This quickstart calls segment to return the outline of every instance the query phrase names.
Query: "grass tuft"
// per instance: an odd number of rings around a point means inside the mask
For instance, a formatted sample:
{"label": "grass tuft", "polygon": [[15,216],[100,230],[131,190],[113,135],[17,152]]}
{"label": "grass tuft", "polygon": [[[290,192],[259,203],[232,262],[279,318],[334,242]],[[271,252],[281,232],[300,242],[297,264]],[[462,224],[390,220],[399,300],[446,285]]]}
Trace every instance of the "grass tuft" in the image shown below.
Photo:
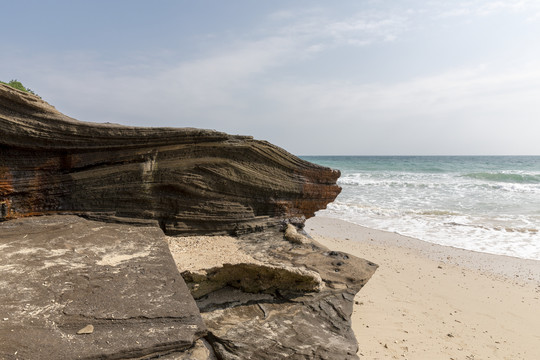
{"label": "grass tuft", "polygon": [[7,83],[2,81],[0,81],[0,83],[10,86],[16,89],[36,95],[38,95],[30,89],[25,87],[21,82],[15,79]]}

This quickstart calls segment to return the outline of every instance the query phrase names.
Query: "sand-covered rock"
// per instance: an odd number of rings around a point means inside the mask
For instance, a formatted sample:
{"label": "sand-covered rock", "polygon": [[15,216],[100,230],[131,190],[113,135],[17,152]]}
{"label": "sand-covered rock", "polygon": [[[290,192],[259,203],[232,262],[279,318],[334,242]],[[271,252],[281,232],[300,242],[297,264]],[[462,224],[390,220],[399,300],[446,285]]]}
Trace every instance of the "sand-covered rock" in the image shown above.
{"label": "sand-covered rock", "polygon": [[209,333],[206,338],[220,359],[357,359],[357,345],[350,324],[354,296],[372,275],[377,266],[367,261],[343,253],[330,251],[295,231],[298,236],[303,236],[303,243],[292,244],[283,232],[269,230],[265,232],[235,237],[203,237],[169,238],[170,247],[179,269],[196,299]]}
{"label": "sand-covered rock", "polygon": [[286,225],[285,232],[284,237],[285,235],[285,239],[294,244],[305,244],[309,243],[309,240],[303,235],[299,233],[294,225],[290,223]]}
{"label": "sand-covered rock", "polygon": [[311,291],[320,291],[323,286],[320,276],[317,272],[298,267],[276,263],[272,263],[271,259],[258,260],[243,250],[241,241],[237,238],[222,236],[217,237],[207,236],[169,238],[169,244],[174,258],[183,277],[186,281],[194,298],[198,299],[210,293],[226,287],[236,288],[249,293],[275,293],[281,290],[306,292]]}

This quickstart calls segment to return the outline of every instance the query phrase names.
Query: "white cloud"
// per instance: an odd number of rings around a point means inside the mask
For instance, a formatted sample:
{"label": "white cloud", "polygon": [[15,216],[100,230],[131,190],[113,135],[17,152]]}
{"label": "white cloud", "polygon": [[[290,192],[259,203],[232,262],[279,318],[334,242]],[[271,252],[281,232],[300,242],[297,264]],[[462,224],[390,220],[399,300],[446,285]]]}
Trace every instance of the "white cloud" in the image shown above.
{"label": "white cloud", "polygon": [[281,38],[268,38],[263,40],[246,43],[232,47],[228,50],[210,57],[188,62],[180,63],[158,75],[163,81],[169,84],[170,88],[185,95],[191,104],[195,106],[205,106],[209,104],[224,105],[234,103],[234,91],[245,88],[251,79],[265,73],[289,60],[294,45],[290,40]]}
{"label": "white cloud", "polygon": [[358,16],[358,17],[346,20],[327,24],[324,30],[331,38],[340,43],[363,45],[369,44],[376,41],[390,41],[395,40],[400,33],[405,29],[405,19],[398,16]]}
{"label": "white cloud", "polygon": [[474,16],[487,16],[495,14],[508,12],[517,13],[523,13],[527,16],[531,12],[537,13],[540,9],[540,2],[533,0],[504,0],[500,1],[486,0],[474,0],[476,1],[443,2],[438,3],[440,8],[439,13],[439,17],[451,17]]}
{"label": "white cloud", "polygon": [[[38,68],[23,60],[16,65],[31,79],[33,87],[44,89],[40,94],[67,114],[86,121],[136,123],[140,125],[145,121],[156,121],[161,125],[182,126],[181,121],[191,121],[202,118],[215,119],[225,117],[223,110],[235,112],[245,106],[245,96],[238,95],[243,91],[250,90],[257,87],[253,82],[258,78],[289,61],[294,54],[294,43],[287,38],[270,37],[260,40],[233,44],[224,50],[194,60],[173,62],[169,64],[161,64],[157,61],[154,66],[147,66],[152,60],[148,59],[139,64],[131,64],[123,59],[122,63],[109,63],[92,58],[89,54],[71,54],[64,63],[64,54],[40,58]],[[177,124],[169,123],[176,120]]]}
{"label": "white cloud", "polygon": [[540,107],[537,100],[540,96],[540,64],[534,64],[522,69],[507,69],[503,71],[488,66],[450,71],[405,82],[389,84],[356,84],[337,82],[322,84],[276,84],[268,96],[277,101],[276,108],[281,109],[281,115],[295,120],[296,129],[305,128],[305,136],[313,138],[313,143],[323,147],[326,139],[341,139],[341,149],[341,153],[428,153],[434,149],[443,153],[540,153],[540,147],[532,134],[540,133]]}
{"label": "white cloud", "polygon": [[389,84],[357,84],[340,82],[298,85],[290,84],[280,84],[272,89],[272,96],[280,99],[281,103],[290,104],[298,103],[307,108],[308,103],[314,114],[325,109],[345,119],[349,119],[354,115],[369,113],[387,114],[387,117],[379,117],[373,121],[391,121],[405,114],[412,116],[444,114],[454,110],[467,107],[486,108],[497,108],[512,101],[534,105],[528,108],[540,116],[540,106],[536,106],[536,100],[540,95],[540,63],[519,70],[513,69],[502,71],[487,66],[449,71],[433,76],[420,77],[409,81]]}
{"label": "white cloud", "polygon": [[[418,19],[434,14],[435,10],[417,9],[413,11],[385,12],[367,11],[339,18],[320,11],[293,12],[285,11],[271,15],[264,31],[254,32],[257,38],[224,44],[195,59],[162,62],[150,57],[135,60],[122,59],[112,63],[104,61],[94,54],[59,54],[41,59],[21,60],[28,57],[18,57],[17,63],[8,63],[9,59],[0,59],[0,68],[18,68],[33,78],[28,85],[66,114],[86,121],[106,121],[149,126],[192,126],[212,128],[229,132],[249,134],[269,140],[296,153],[429,153],[435,150],[444,153],[455,153],[461,147],[475,153],[540,153],[536,139],[530,138],[540,130],[537,120],[540,116],[537,100],[540,96],[540,63],[524,65],[522,60],[514,62],[521,68],[510,69],[495,63],[454,69],[435,68],[430,71],[439,75],[422,76],[406,81],[391,80],[387,83],[366,83],[345,80],[343,75],[332,77],[332,68],[323,68],[331,76],[309,77],[282,72],[282,68],[293,64],[300,65],[338,46],[365,46],[376,43],[388,43],[405,35]],[[523,10],[523,6],[532,6],[530,2],[495,2],[488,8],[485,1],[468,1],[445,9],[461,15],[479,14],[483,11]],[[490,139],[482,136],[489,132],[502,143],[506,136],[522,137],[523,141],[516,140],[499,151]],[[332,142],[331,148],[325,149],[323,144]],[[359,69],[344,69],[351,72]]]}
{"label": "white cloud", "polygon": [[295,39],[300,42],[315,43],[321,49],[333,46],[348,45],[363,46],[378,42],[395,41],[408,27],[408,17],[412,14],[405,12],[401,13],[370,11],[366,11],[350,15],[345,18],[333,18],[326,15],[322,12],[314,11],[305,11],[294,14],[288,13],[288,17],[279,19],[289,21],[278,25],[277,32],[286,37]]}
{"label": "white cloud", "polygon": [[389,14],[370,12],[361,13],[344,19],[332,19],[323,15],[322,11],[314,9],[301,12],[283,11],[269,16],[271,28],[254,40],[221,45],[220,49],[193,60],[161,63],[155,59],[141,57],[130,63],[130,58],[115,62],[108,62],[91,53],[64,53],[38,58],[39,69],[27,61],[17,64],[27,73],[32,73],[33,83],[47,89],[46,98],[67,114],[88,121],[130,122],[138,124],[157,115],[161,124],[169,119],[205,119],[210,124],[215,119],[227,117],[238,117],[250,107],[250,99],[259,96],[255,92],[264,92],[264,83],[277,81],[264,77],[281,66],[305,60],[336,45],[358,46],[380,41],[393,41],[405,28],[405,18]]}

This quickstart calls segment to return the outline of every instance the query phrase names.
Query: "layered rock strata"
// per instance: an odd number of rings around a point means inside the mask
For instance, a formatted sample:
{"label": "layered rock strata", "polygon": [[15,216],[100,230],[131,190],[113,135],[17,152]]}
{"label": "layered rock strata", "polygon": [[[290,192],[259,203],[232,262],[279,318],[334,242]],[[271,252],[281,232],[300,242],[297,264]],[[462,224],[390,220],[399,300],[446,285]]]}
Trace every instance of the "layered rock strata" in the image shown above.
{"label": "layered rock strata", "polygon": [[306,162],[267,142],[255,140],[247,136],[235,136],[215,131],[189,128],[139,128],[116,125],[79,122],[62,114],[41,99],[0,84],[0,221],[34,215],[62,213],[84,214],[91,218],[112,221],[156,220],[167,234],[226,233],[244,233],[277,224],[280,220],[292,217],[310,217],[338,195],[340,188],[335,184],[340,172]]}
{"label": "layered rock strata", "polygon": [[[308,163],[271,144],[248,137],[198,129],[140,128],[79,122],[64,115],[37,97],[0,85],[0,359],[188,359],[195,360],[234,359],[356,359],[357,344],[349,323],[354,297],[378,266],[364,260],[329,250],[309,239],[301,230],[303,221],[335,199],[341,189],[335,184],[340,172]],[[166,237],[163,232],[169,235],[212,234],[212,237]],[[234,237],[214,235],[231,233]]]}

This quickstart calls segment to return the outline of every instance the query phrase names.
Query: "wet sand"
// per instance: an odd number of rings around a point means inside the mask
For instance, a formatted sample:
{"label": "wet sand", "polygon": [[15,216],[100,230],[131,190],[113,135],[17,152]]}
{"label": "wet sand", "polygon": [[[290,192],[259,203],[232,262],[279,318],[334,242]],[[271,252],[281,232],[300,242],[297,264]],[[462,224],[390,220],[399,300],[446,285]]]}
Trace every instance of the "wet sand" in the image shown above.
{"label": "wet sand", "polygon": [[307,221],[305,229],[315,240],[331,249],[347,252],[377,263],[380,267],[369,282],[357,295],[352,324],[359,343],[358,356],[367,359],[475,359],[540,359],[540,261],[527,260],[464,250],[432,244],[394,233],[370,229],[339,220],[317,216]]}

